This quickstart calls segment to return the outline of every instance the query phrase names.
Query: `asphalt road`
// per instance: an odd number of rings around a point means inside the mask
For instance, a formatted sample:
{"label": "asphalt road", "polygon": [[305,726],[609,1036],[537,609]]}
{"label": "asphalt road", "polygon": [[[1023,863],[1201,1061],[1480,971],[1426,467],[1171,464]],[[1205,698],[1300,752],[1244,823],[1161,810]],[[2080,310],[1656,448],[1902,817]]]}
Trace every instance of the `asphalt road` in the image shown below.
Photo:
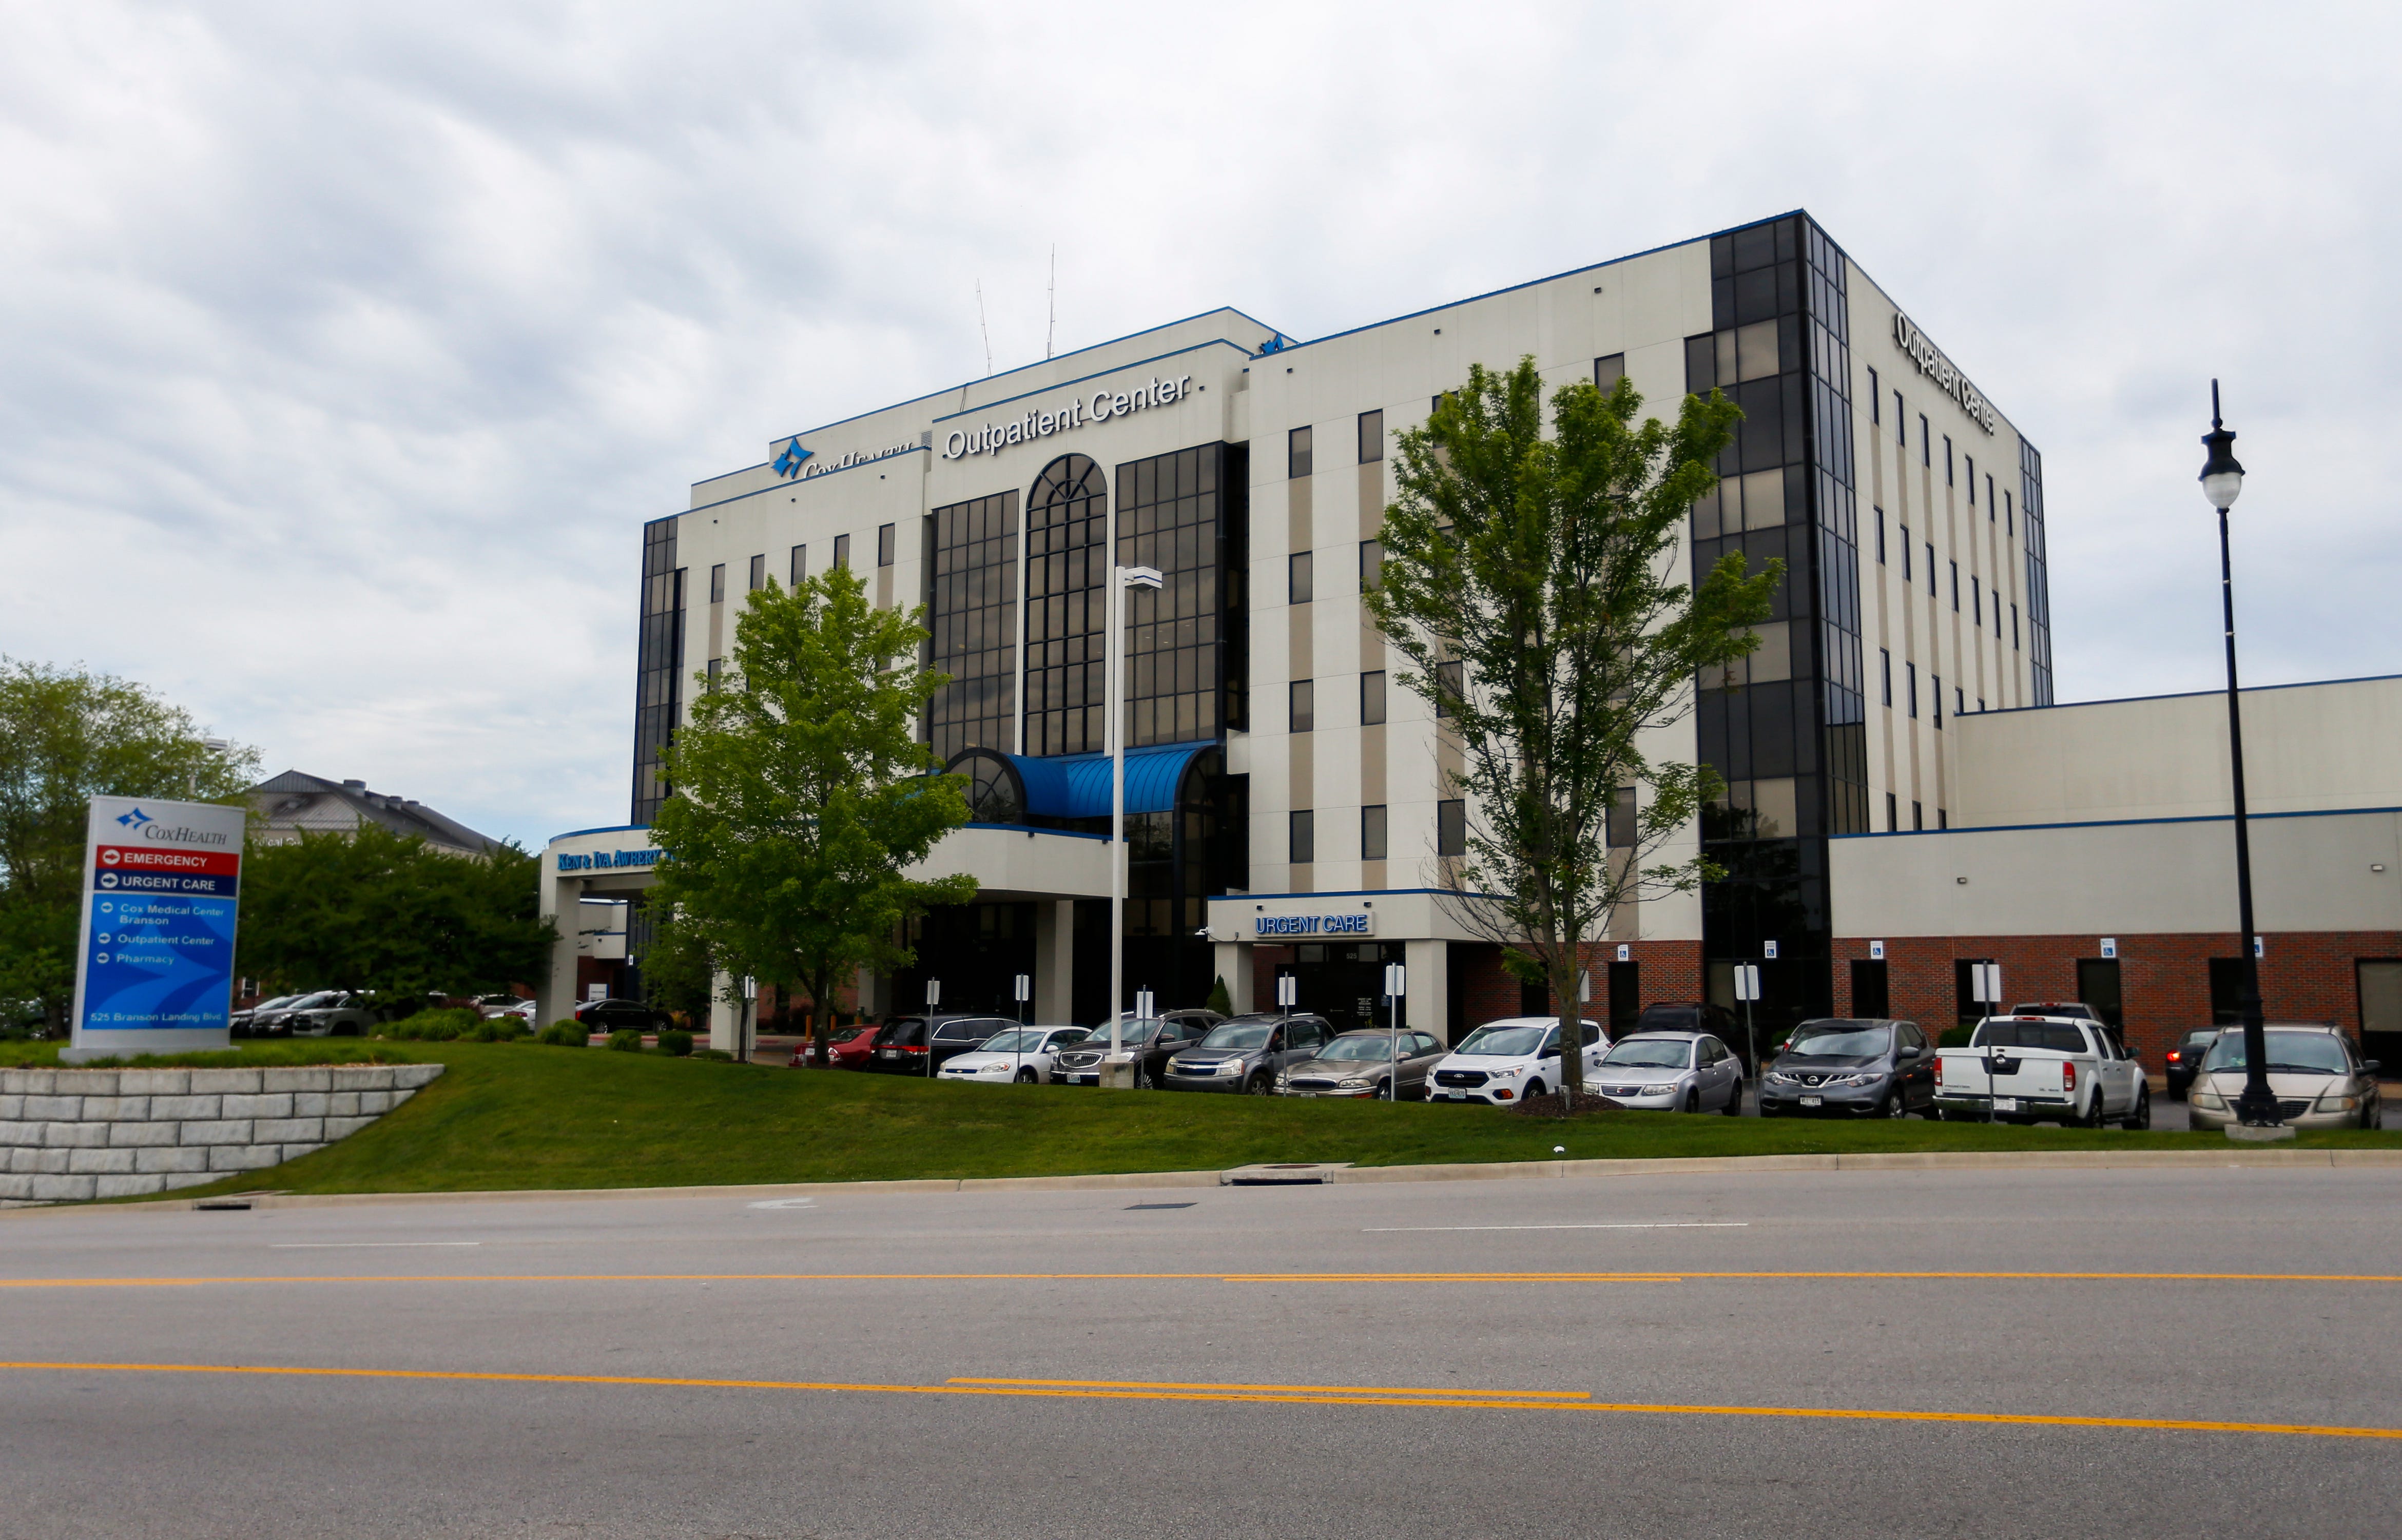
{"label": "asphalt road", "polygon": [[1695,1175],[1303,1189],[848,1195],[760,1206],[724,1197],[223,1212],[27,1211],[0,1217],[0,1536],[581,1536],[2092,1535],[2392,1533],[2402,1506],[2402,1440],[2342,1430],[2402,1429],[2395,1391],[2402,1363],[2402,1171],[2228,1169],[2181,1172]]}

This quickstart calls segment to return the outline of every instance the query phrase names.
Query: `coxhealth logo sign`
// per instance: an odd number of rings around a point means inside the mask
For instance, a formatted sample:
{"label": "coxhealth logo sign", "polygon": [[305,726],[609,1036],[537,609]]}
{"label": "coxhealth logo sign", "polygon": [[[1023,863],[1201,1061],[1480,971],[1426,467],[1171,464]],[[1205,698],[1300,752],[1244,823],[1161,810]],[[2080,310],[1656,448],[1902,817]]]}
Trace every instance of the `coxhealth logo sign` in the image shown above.
{"label": "coxhealth logo sign", "polygon": [[1365,936],[1374,934],[1374,916],[1372,911],[1317,914],[1254,915],[1255,937],[1280,937]]}
{"label": "coxhealth logo sign", "polygon": [[69,1056],[214,1046],[225,1042],[230,1010],[244,812],[241,807],[96,797],[90,804],[82,935]]}
{"label": "coxhealth logo sign", "polygon": [[876,449],[849,451],[831,460],[821,461],[815,452],[805,447],[795,436],[784,446],[769,463],[781,477],[805,479],[878,461],[922,447],[920,443],[909,442]]}
{"label": "coxhealth logo sign", "polygon": [[1105,390],[1073,399],[1058,409],[1030,409],[1015,419],[985,421],[974,428],[951,430],[945,440],[943,458],[954,461],[980,454],[997,454],[1010,447],[1033,442],[1057,433],[1180,402],[1194,392],[1193,378],[1187,376],[1165,379],[1155,377],[1134,390]]}

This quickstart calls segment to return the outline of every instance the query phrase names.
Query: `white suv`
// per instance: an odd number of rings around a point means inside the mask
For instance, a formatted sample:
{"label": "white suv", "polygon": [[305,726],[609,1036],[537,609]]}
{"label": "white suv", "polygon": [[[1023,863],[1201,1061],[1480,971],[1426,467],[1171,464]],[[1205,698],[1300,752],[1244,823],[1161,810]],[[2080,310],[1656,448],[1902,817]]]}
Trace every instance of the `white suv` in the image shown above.
{"label": "white suv", "polygon": [[[1498,1020],[1477,1027],[1434,1066],[1427,1085],[1428,1100],[1510,1105],[1556,1090],[1560,1082],[1560,1048],[1557,1018],[1530,1016]],[[1590,1020],[1581,1021],[1583,1079],[1590,1084],[1609,1045],[1601,1026]]]}

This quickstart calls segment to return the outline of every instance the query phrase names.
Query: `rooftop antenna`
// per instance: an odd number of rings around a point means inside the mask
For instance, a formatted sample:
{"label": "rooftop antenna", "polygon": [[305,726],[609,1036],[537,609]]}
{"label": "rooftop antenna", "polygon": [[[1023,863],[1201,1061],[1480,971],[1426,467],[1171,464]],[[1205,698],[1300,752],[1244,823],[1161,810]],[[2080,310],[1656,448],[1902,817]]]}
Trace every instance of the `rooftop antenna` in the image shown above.
{"label": "rooftop antenna", "polygon": [[1046,326],[1045,359],[1053,357],[1054,341],[1056,331],[1056,250],[1055,242],[1051,248],[1048,317]]}
{"label": "rooftop antenna", "polygon": [[975,289],[978,304],[980,331],[982,335],[987,364],[987,378],[993,374],[993,364],[989,337],[988,324],[986,318],[986,309],[979,278],[976,282]]}

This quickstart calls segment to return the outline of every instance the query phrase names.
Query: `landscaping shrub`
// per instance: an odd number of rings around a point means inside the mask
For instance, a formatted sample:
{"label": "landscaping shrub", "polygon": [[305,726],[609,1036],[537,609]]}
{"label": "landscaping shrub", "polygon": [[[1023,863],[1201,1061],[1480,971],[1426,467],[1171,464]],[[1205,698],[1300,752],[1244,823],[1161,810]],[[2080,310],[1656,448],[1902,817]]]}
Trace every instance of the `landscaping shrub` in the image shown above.
{"label": "landscaping shrub", "polygon": [[1943,1048],[1964,1048],[1967,1046],[1977,1024],[1969,1023],[1955,1025],[1943,1031],[1939,1039],[1938,1046]]}
{"label": "landscaping shrub", "polygon": [[619,1028],[609,1033],[605,1046],[613,1051],[640,1052],[642,1048],[642,1033],[637,1028]]}
{"label": "landscaping shrub", "polygon": [[547,1045],[572,1047],[588,1047],[588,1033],[583,1024],[572,1019],[560,1019],[541,1030],[537,1037],[537,1041]]}
{"label": "landscaping shrub", "polygon": [[694,1034],[688,1031],[678,1029],[665,1029],[656,1034],[656,1045],[661,1052],[671,1056],[687,1056],[693,1052]]}
{"label": "landscaping shrub", "polygon": [[421,1011],[380,1028],[379,1036],[400,1040],[446,1041],[476,1037],[478,1027],[484,1024],[475,1011],[465,1008],[446,1008]]}

